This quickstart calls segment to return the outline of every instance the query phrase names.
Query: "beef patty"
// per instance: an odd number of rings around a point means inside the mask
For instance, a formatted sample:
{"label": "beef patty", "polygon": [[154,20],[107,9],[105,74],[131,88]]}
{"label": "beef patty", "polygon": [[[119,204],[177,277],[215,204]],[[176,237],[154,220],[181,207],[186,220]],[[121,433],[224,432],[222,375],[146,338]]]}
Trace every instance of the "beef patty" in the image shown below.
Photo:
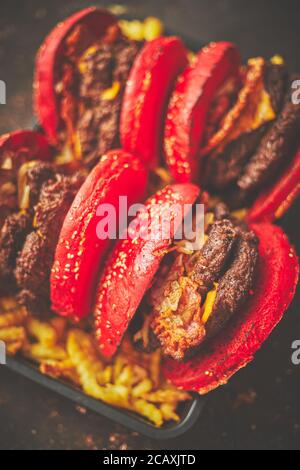
{"label": "beef patty", "polygon": [[[38,201],[41,189],[44,183],[53,179],[57,169],[53,164],[39,161],[30,161],[21,165],[21,167],[13,171],[11,177],[11,184],[14,188],[14,197],[15,201],[13,206],[8,205],[7,210],[0,231],[0,280],[2,286],[4,285],[6,290],[14,291],[16,287],[14,272],[16,264],[16,260],[22,248],[26,238],[32,229],[33,207]],[[18,198],[21,203],[26,204],[26,210],[21,210],[17,213],[18,205]]]}
{"label": "beef patty", "polygon": [[56,246],[62,225],[69,209],[77,192],[83,181],[83,177],[79,174],[72,176],[67,176],[56,174],[55,179],[44,185],[41,191],[37,205],[34,208],[34,229],[27,237],[16,262],[15,274],[18,286],[20,290],[18,297],[20,301],[32,314],[41,315],[48,313],[50,310],[50,278],[51,268],[53,264]]}
{"label": "beef patty", "polygon": [[[214,221],[207,234],[207,239],[202,249],[191,255],[178,253],[171,265],[164,266],[149,293],[149,302],[151,306],[151,328],[160,343],[163,353],[177,360],[181,360],[195,348],[199,346],[207,339],[217,334],[230,319],[234,315],[238,314],[243,304],[247,299],[253,286],[258,254],[258,242],[255,234],[244,225],[233,219],[226,218]],[[212,297],[214,304],[208,306]],[[227,211],[223,211],[225,218]]]}
{"label": "beef patty", "polygon": [[14,213],[9,215],[8,215],[2,227],[0,234],[0,278],[1,292],[3,288],[7,294],[15,291],[16,285],[14,275],[14,271],[16,263],[16,260],[27,236],[31,229],[31,218],[29,214],[19,213]]}
{"label": "beef patty", "polygon": [[229,204],[232,209],[249,206],[263,187],[276,178],[280,170],[287,166],[293,156],[296,146],[299,142],[298,133],[300,125],[300,105],[293,104],[291,100],[291,87],[286,86],[289,84],[286,68],[282,65],[267,63],[265,68],[264,79],[265,89],[269,94],[272,106],[277,116],[274,121],[263,125],[257,129],[244,133],[234,141],[229,143],[221,154],[211,154],[207,159],[203,179],[203,185],[210,191],[218,195]]}
{"label": "beef patty", "polygon": [[92,167],[104,153],[120,145],[119,134],[119,125],[122,100],[127,79],[135,58],[142,44],[122,37],[112,43],[102,43],[88,50],[81,62],[82,72],[79,78],[78,93],[81,103],[78,117],[77,128],[82,157],[88,167]]}

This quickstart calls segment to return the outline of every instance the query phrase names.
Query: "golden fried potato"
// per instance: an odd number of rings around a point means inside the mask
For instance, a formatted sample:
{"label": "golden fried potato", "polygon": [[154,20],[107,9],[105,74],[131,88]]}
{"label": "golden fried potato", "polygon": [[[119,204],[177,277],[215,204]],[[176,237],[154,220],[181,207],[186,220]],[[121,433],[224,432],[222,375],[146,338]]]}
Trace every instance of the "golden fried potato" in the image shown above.
{"label": "golden fried potato", "polygon": [[110,361],[102,359],[92,335],[79,328],[70,328],[66,320],[58,317],[51,318],[47,321],[42,321],[27,314],[26,310],[19,306],[15,300],[11,298],[0,299],[0,339],[6,343],[8,354],[12,355],[21,350],[24,355],[38,363],[41,373],[48,375],[56,379],[65,379],[81,387],[86,394],[109,404],[136,412],[151,421],[155,426],[160,427],[165,422],[172,420],[176,422],[180,419],[176,412],[179,402],[190,399],[190,395],[173,387],[165,382],[161,376],[161,354],[158,349],[150,354],[141,352],[135,349],[132,344],[131,339],[127,336],[122,343],[118,354]]}
{"label": "golden fried potato", "polygon": [[105,369],[96,375],[96,378],[99,385],[105,385],[112,382],[113,370],[113,368],[110,364],[110,366],[105,367]]}
{"label": "golden fried potato", "polygon": [[126,20],[120,20],[119,24],[124,35],[130,39],[136,41],[142,41],[144,38],[144,25],[141,21],[137,20],[128,21]]}
{"label": "golden fried potato", "polygon": [[163,24],[158,18],[154,17],[149,17],[144,20],[144,38],[146,41],[150,41],[155,39],[159,37],[163,34],[164,30],[164,28]]}
{"label": "golden fried potato", "polygon": [[8,327],[6,328],[0,329],[0,340],[5,342],[6,343],[12,343],[21,342],[21,343],[25,340],[26,336],[25,328],[21,327]]}
{"label": "golden fried potato", "polygon": [[180,417],[176,414],[177,404],[163,403],[160,408],[160,410],[162,414],[164,420],[169,421],[173,421],[178,422],[180,421]]}
{"label": "golden fried potato", "polygon": [[7,311],[1,315],[0,316],[0,329],[3,328],[11,327],[16,326],[22,326],[24,323],[27,316],[27,313],[25,309],[20,307],[16,310],[12,311]]}
{"label": "golden fried potato", "polygon": [[40,365],[40,371],[44,374],[48,375],[54,378],[61,378],[59,377],[65,378],[77,384],[80,384],[79,378],[77,373],[70,359],[67,359],[62,361],[52,360],[44,360]]}
{"label": "golden fried potato", "polygon": [[153,387],[153,385],[152,381],[148,378],[146,378],[138,384],[132,389],[132,396],[135,398],[144,397],[147,393],[151,391]]}
{"label": "golden fried potato", "polygon": [[161,389],[154,391],[155,392],[145,394],[144,398],[149,401],[155,403],[177,403],[183,401],[185,401],[191,399],[191,396],[186,392],[176,389],[171,388],[169,389]]}
{"label": "golden fried potato", "polygon": [[163,416],[161,411],[154,405],[142,399],[138,399],[133,402],[133,410],[137,412],[143,416],[147,418],[152,422],[158,427],[161,427],[163,423]]}
{"label": "golden fried potato", "polygon": [[26,327],[28,334],[37,340],[42,344],[49,347],[56,344],[58,340],[58,334],[55,328],[49,323],[40,321],[38,318],[29,317],[26,323]]}
{"label": "golden fried potato", "polygon": [[36,343],[32,344],[26,344],[23,349],[25,355],[36,361],[49,360],[49,359],[54,360],[60,361],[67,359],[67,355],[66,351],[63,346],[57,345],[48,345],[40,343]]}
{"label": "golden fried potato", "polygon": [[8,343],[6,346],[6,351],[8,355],[13,356],[17,354],[22,348],[23,344],[23,341],[13,341],[15,342]]}

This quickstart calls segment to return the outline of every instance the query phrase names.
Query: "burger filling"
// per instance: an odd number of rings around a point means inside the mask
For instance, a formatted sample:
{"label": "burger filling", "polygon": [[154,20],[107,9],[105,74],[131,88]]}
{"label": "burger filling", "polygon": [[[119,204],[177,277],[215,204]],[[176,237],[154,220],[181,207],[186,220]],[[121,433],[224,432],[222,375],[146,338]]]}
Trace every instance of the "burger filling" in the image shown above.
{"label": "burger filling", "polygon": [[203,176],[202,183],[208,191],[224,200],[234,209],[250,206],[260,190],[273,183],[283,170],[290,162],[299,143],[298,131],[300,124],[300,105],[292,104],[288,75],[284,64],[280,62],[279,58],[275,58],[266,64],[262,59],[255,59],[257,65],[261,65],[263,81],[258,81],[260,91],[251,91],[248,98],[248,103],[239,118],[233,130],[224,134],[225,138],[214,148],[209,151],[204,160]]}
{"label": "burger filling", "polygon": [[[183,359],[210,338],[216,335],[234,315],[238,315],[244,303],[248,298],[253,287],[258,255],[258,241],[254,233],[245,225],[230,216],[223,205],[217,208],[211,218],[206,235],[206,241],[201,249],[190,254],[174,252],[166,256],[154,284],[147,295],[146,303],[151,307],[141,330],[134,335],[134,339],[139,345],[150,347],[158,343],[164,354],[178,360]],[[147,325],[149,337],[145,334],[145,324]]]}
{"label": "burger filling", "polygon": [[54,258],[55,250],[61,227],[65,217],[78,190],[83,181],[83,177],[80,173],[73,176],[62,175],[61,168],[53,164],[39,161],[30,161],[24,163],[16,169],[10,182],[14,187],[14,204],[11,211],[5,218],[0,231],[0,278],[1,288],[6,293],[18,293],[19,301],[33,313],[40,314],[50,311],[49,289],[50,283],[50,273]]}
{"label": "burger filling", "polygon": [[122,99],[127,79],[135,58],[141,48],[142,42],[133,41],[122,36],[117,26],[111,27],[106,36],[96,43],[89,33],[80,26],[76,28],[66,41],[65,48],[65,55],[61,72],[61,78],[56,84],[56,91],[60,105],[61,124],[60,139],[62,144],[64,157],[72,159],[74,155],[78,160],[82,160],[90,168],[96,164],[101,155],[114,147],[119,147],[119,123]]}
{"label": "burger filling", "polygon": [[0,228],[1,228],[7,216],[17,210],[18,206],[18,176],[20,167],[28,161],[30,156],[30,150],[27,148],[22,148],[18,152],[8,151],[3,153],[0,157]]}

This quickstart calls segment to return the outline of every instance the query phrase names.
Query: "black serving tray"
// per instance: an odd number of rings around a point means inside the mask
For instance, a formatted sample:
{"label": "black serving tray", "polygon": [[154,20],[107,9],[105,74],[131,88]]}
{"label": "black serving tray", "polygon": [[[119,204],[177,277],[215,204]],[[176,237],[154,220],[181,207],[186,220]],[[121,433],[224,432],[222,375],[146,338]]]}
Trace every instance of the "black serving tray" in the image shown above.
{"label": "black serving tray", "polygon": [[[207,399],[194,393],[192,400],[180,404],[178,413],[181,419],[179,423],[167,423],[160,428],[156,427],[143,417],[133,412],[115,407],[90,397],[74,385],[60,379],[54,379],[41,373],[36,365],[31,361],[18,356],[16,357],[8,357],[6,364],[8,368],[37,383],[63,396],[84,407],[112,420],[117,423],[151,438],[158,439],[171,439],[180,436],[189,430],[196,423]],[[182,34],[179,35],[190,50],[196,51],[204,45],[203,41],[198,41]],[[177,33],[166,28],[165,35],[175,35]],[[121,15],[120,18],[132,20],[132,17],[128,15]],[[42,132],[42,130],[38,124],[33,127]]]}
{"label": "black serving tray", "polygon": [[140,433],[148,437],[158,439],[169,439],[174,438],[184,433],[194,425],[198,418],[203,408],[205,402],[205,398],[195,395],[192,400],[180,404],[179,413],[181,419],[179,423],[167,423],[161,428],[157,428],[152,424],[142,417],[132,412],[109,405],[99,400],[94,399],[88,396],[84,393],[79,388],[59,379],[53,379],[39,372],[38,368],[30,361],[20,357],[8,357],[6,365],[10,370],[14,371],[31,380],[65,397],[82,406],[116,422],[132,430]]}

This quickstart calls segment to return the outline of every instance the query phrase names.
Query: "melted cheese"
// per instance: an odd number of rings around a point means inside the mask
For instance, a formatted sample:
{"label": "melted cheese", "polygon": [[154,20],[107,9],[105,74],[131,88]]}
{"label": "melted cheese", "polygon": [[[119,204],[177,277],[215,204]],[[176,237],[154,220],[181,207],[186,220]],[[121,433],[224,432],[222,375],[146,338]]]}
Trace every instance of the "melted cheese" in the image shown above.
{"label": "melted cheese", "polygon": [[218,283],[214,283],[214,289],[209,292],[208,292],[203,308],[202,322],[205,324],[208,320],[212,313],[214,304],[216,299],[217,291],[218,287]]}
{"label": "melted cheese", "polygon": [[111,100],[115,99],[119,92],[121,87],[120,86],[120,82],[118,81],[114,81],[111,87],[106,89],[101,92],[101,98],[104,100]]}

